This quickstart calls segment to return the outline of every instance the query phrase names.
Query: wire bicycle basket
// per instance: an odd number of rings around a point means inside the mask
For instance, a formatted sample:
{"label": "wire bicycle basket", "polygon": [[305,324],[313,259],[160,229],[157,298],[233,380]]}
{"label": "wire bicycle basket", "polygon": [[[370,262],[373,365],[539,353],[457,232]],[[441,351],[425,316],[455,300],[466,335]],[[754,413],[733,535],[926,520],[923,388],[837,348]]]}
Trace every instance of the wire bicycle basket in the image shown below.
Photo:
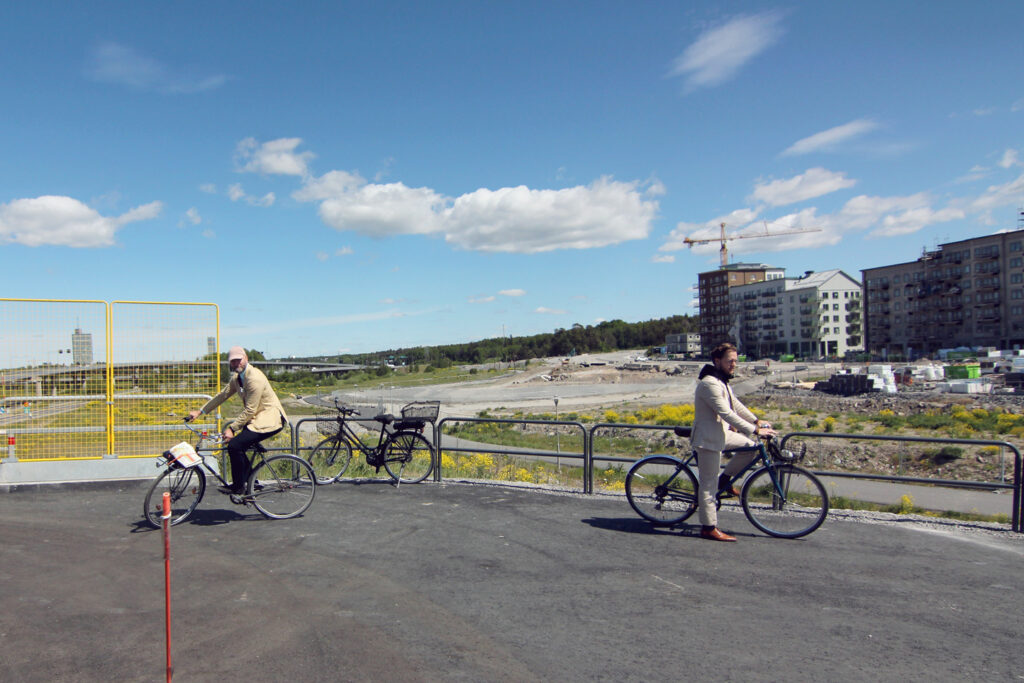
{"label": "wire bicycle basket", "polygon": [[403,406],[401,410],[401,416],[403,421],[426,421],[433,422],[437,419],[439,412],[440,401],[416,401]]}

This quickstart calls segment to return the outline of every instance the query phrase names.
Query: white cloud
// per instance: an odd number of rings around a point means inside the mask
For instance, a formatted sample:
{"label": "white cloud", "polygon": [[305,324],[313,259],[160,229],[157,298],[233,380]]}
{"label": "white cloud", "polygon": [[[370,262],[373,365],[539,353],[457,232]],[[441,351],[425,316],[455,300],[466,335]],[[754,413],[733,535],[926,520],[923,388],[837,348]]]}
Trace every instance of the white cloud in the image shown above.
{"label": "white cloud", "polygon": [[568,248],[583,249],[612,245],[628,240],[646,238],[659,204],[649,197],[665,190],[657,181],[625,183],[603,177],[589,185],[555,190],[536,190],[521,186],[493,190],[482,188],[453,199],[445,197],[430,188],[410,188],[401,183],[379,184],[368,183],[358,174],[332,170],[321,177],[310,180],[292,196],[299,201],[318,201],[320,218],[329,226],[339,230],[351,230],[377,237],[404,234],[443,234],[446,241],[464,249],[489,252],[534,253]]}
{"label": "white cloud", "polygon": [[253,206],[268,207],[273,205],[276,200],[276,196],[274,192],[269,192],[262,197],[257,197],[247,194],[243,189],[241,183],[236,183],[229,186],[227,193],[229,198],[233,201],[243,200]]}
{"label": "white cloud", "polygon": [[302,138],[282,138],[262,143],[251,137],[239,142],[236,148],[236,162],[240,171],[276,175],[291,175],[303,177],[309,177],[308,163],[316,156],[310,151],[298,153],[294,150],[302,143]]}
{"label": "white cloud", "polygon": [[210,183],[206,183],[199,187],[200,191],[209,194],[217,194],[217,188],[215,184]]}
{"label": "white cloud", "polygon": [[498,294],[509,297],[520,297],[526,294],[526,290],[515,288],[517,289],[507,289],[499,291]]}
{"label": "white cloud", "polygon": [[996,112],[996,108],[992,107],[986,107],[982,108],[978,108],[973,110],[972,112],[975,116],[980,117],[987,116]]}
{"label": "white cloud", "polygon": [[1007,169],[1016,166],[1024,165],[1019,159],[1017,150],[1010,148],[1008,148],[1004,153],[998,164],[1002,168]]}
{"label": "white cloud", "polygon": [[344,246],[336,250],[335,255],[338,256],[345,256],[353,254],[354,252],[352,248],[348,246]]}
{"label": "white cloud", "polygon": [[319,251],[314,255],[318,261],[324,262],[329,259],[329,254],[323,251]]}
{"label": "white cloud", "polygon": [[222,74],[203,75],[191,73],[186,69],[172,68],[128,46],[108,42],[99,45],[91,52],[85,72],[87,76],[95,81],[125,86],[136,90],[157,92],[165,94],[191,94],[216,89],[227,83],[227,77]]}
{"label": "white cloud", "polygon": [[766,50],[778,41],[783,32],[781,25],[782,14],[775,11],[737,17],[718,27],[704,31],[674,62],[670,71],[670,76],[684,76],[688,91],[701,87],[717,85],[731,78],[752,59]]}
{"label": "white cloud", "polygon": [[922,207],[897,214],[887,215],[882,220],[882,226],[869,233],[868,237],[886,237],[914,233],[929,225],[965,218],[964,211],[954,208],[947,208],[936,211],[928,207]]}
{"label": "white cloud", "polygon": [[7,204],[0,204],[0,243],[14,243],[30,246],[52,245],[74,247],[102,247],[115,245],[115,233],[127,223],[153,219],[162,212],[162,203],[157,201],[134,208],[118,217],[101,216],[96,210],[77,200],[66,196],[41,196],[36,198],[14,200]]}
{"label": "white cloud", "polygon": [[753,193],[749,199],[766,203],[770,206],[780,206],[800,202],[854,186],[857,181],[847,178],[843,172],[834,172],[816,166],[792,178],[757,184]]}
{"label": "white cloud", "polygon": [[553,309],[541,306],[535,309],[534,313],[542,314],[559,315],[563,315],[567,314],[567,311],[559,309]]}
{"label": "white cloud", "polygon": [[496,300],[496,296],[490,295],[492,296],[474,297],[470,297],[467,302],[473,304],[478,303],[488,303],[492,302]]}
{"label": "white cloud", "polygon": [[782,156],[806,154],[821,151],[830,151],[843,142],[876,129],[879,125],[871,119],[859,119],[815,134],[798,141],[782,152]]}
{"label": "white cloud", "polygon": [[674,255],[668,254],[657,255],[657,254],[651,257],[651,262],[656,263],[674,263],[676,259]]}
{"label": "white cloud", "polygon": [[1014,102],[1011,107],[1011,112],[1016,112],[1024,110],[1024,97]]}
{"label": "white cloud", "polygon": [[987,188],[985,192],[971,203],[971,209],[982,211],[1008,205],[1024,203],[1024,173],[1013,181],[1000,185],[994,185]]}
{"label": "white cloud", "polygon": [[193,225],[198,225],[203,221],[198,211],[194,206],[185,211],[184,220]]}

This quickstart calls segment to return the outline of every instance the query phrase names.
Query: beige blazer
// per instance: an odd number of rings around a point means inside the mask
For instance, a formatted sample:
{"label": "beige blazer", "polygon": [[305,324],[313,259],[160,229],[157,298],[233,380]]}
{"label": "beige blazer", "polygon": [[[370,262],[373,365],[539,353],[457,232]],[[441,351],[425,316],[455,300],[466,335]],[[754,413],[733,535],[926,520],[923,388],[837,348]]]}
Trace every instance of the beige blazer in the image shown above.
{"label": "beige blazer", "polygon": [[727,440],[727,432],[730,428],[734,431],[752,437],[756,431],[757,417],[734,396],[728,384],[713,376],[709,375],[698,381],[695,393],[695,416],[691,436],[691,444],[696,448],[721,451],[725,449]]}
{"label": "beige blazer", "polygon": [[282,420],[286,421],[287,417],[279,400],[272,388],[268,379],[260,370],[249,364],[243,371],[244,385],[240,385],[237,373],[234,373],[224,389],[201,408],[201,413],[209,413],[237,392],[241,394],[244,410],[228,425],[235,434],[247,426],[252,432],[263,433],[274,431],[282,427]]}

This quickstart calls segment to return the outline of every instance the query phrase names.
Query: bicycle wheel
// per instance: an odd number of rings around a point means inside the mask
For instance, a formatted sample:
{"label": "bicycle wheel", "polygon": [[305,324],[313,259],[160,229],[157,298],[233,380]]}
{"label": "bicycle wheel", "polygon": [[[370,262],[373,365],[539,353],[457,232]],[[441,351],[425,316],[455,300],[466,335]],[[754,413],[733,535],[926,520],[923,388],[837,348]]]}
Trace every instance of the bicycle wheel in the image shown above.
{"label": "bicycle wheel", "polygon": [[696,478],[688,467],[680,467],[680,460],[667,456],[651,456],[635,463],[626,475],[625,488],[627,499],[634,510],[642,517],[657,526],[668,526],[680,523],[690,517],[697,508],[698,483]]}
{"label": "bicycle wheel", "polygon": [[393,434],[386,445],[384,466],[389,475],[396,481],[402,483],[417,483],[423,481],[431,472],[433,468],[433,449],[428,440],[419,433],[407,431]]}
{"label": "bicycle wheel", "polygon": [[206,480],[205,473],[196,467],[183,469],[175,468],[166,470],[154,481],[146,495],[144,505],[144,513],[149,524],[156,528],[162,528],[162,500],[164,492],[170,492],[171,513],[170,521],[173,526],[188,518],[201,500],[205,492]]}
{"label": "bicycle wheel", "polygon": [[280,454],[264,458],[253,471],[247,483],[247,497],[264,516],[274,519],[288,519],[302,514],[312,503],[316,490],[316,475],[308,462],[296,456],[288,454]]}
{"label": "bicycle wheel", "polygon": [[314,448],[309,457],[309,463],[313,469],[316,476],[318,485],[330,484],[340,479],[348,468],[352,457],[351,445],[343,439],[338,437],[328,437],[322,441]]}
{"label": "bicycle wheel", "polygon": [[764,467],[752,474],[745,484],[741,493],[741,500],[744,511],[750,522],[761,531],[772,536],[784,538],[798,538],[811,533],[822,524],[829,510],[829,499],[825,487],[815,475],[804,469],[793,465],[781,464],[772,468]]}

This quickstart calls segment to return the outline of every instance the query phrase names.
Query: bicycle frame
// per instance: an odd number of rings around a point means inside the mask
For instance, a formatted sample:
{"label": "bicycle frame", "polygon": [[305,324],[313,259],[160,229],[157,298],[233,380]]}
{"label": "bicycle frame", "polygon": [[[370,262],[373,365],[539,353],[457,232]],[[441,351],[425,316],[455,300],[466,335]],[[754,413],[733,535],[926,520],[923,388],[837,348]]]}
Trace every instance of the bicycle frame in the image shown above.
{"label": "bicycle frame", "polygon": [[[744,475],[760,466],[764,467],[768,470],[770,478],[777,494],[782,502],[786,502],[787,496],[777,472],[776,463],[773,458],[768,457],[765,441],[760,441],[753,446],[730,449],[722,453],[740,453],[752,451],[757,451],[758,455],[729,480],[731,484],[742,479]],[[696,450],[692,450],[690,456],[681,462],[680,468],[687,467],[695,474],[698,481],[700,480],[699,473],[696,469],[696,463],[698,455]],[[669,483],[675,478],[675,474],[666,482]]]}
{"label": "bicycle frame", "polygon": [[[205,432],[200,432],[186,422],[185,427],[199,438],[195,447],[196,453],[201,459],[201,463],[195,467],[201,466],[223,486],[229,486],[227,480],[207,462],[206,457],[222,457],[226,451],[226,446],[223,439],[208,436]],[[246,451],[252,455],[252,468],[254,469],[265,461],[265,455],[262,449],[255,447],[251,447]],[[165,461],[167,468],[173,467],[171,461]],[[208,441],[210,445],[203,446]]]}
{"label": "bicycle frame", "polygon": [[389,435],[386,424],[382,422],[376,446],[371,447],[364,444],[348,423],[347,416],[339,415],[337,419],[339,426],[338,439],[343,440],[363,454],[368,464],[379,469],[384,463],[384,453],[383,446]]}

